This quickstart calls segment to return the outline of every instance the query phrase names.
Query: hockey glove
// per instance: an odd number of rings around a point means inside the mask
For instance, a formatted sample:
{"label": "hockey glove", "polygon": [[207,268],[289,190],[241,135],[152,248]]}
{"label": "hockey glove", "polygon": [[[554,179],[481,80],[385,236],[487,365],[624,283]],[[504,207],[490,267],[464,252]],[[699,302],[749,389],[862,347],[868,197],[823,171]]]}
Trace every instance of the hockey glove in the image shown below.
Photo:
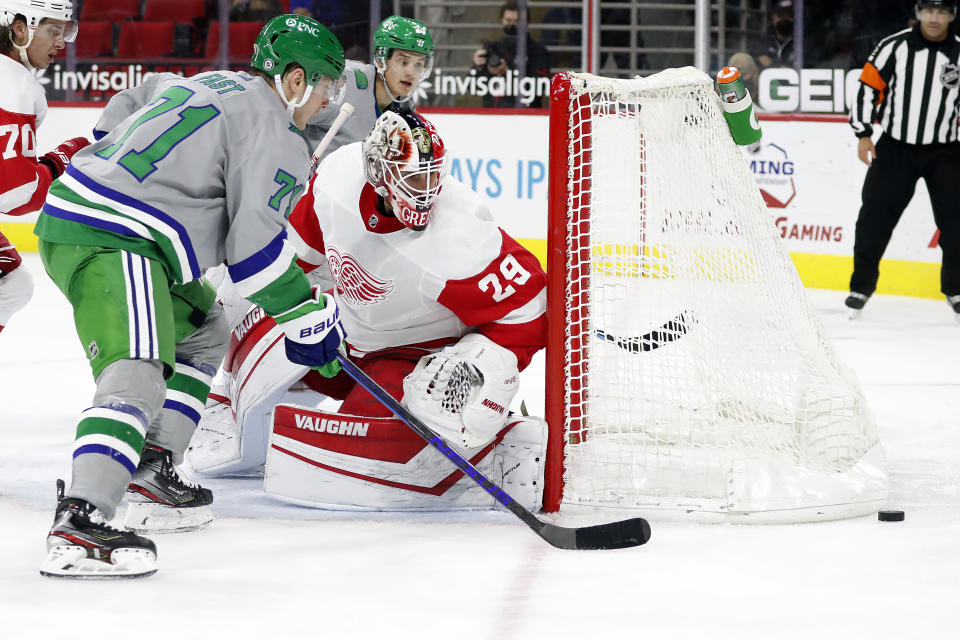
{"label": "hockey glove", "polygon": [[316,290],[314,294],[314,298],[306,301],[284,313],[277,315],[274,319],[285,335],[285,348],[287,357],[291,362],[315,368],[326,377],[334,377],[341,369],[336,359],[338,348],[345,338],[346,333],[340,321],[339,310],[332,296]]}
{"label": "hockey glove", "polygon": [[423,357],[413,372],[405,377],[403,403],[418,417],[445,437],[466,448],[479,447],[491,441],[505,424],[508,416],[508,409],[519,388],[518,362],[515,354],[477,333],[467,335],[456,344],[445,348],[439,353]]}
{"label": "hockey glove", "polygon": [[42,156],[38,161],[50,169],[54,179],[58,178],[64,172],[72,157],[77,152],[91,143],[84,137],[77,137],[64,142],[53,150]]}

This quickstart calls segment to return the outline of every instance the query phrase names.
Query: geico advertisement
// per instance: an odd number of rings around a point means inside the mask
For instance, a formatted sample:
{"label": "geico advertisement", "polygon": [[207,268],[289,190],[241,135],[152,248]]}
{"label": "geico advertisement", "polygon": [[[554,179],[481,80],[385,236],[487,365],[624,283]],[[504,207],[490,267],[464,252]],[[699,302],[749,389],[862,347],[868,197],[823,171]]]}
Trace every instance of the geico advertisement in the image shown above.
{"label": "geico advertisement", "polygon": [[758,79],[758,93],[756,101],[762,109],[769,112],[846,113],[859,88],[859,79],[862,69],[805,69],[797,70],[790,68],[768,68],[761,72]]}
{"label": "geico advertisement", "polygon": [[[773,221],[790,252],[851,256],[861,191],[866,168],[856,157],[856,141],[845,121],[774,121],[761,119],[764,135],[757,150],[743,150],[744,158],[761,191]],[[496,221],[516,238],[523,239],[546,239],[548,120],[544,115],[494,115],[434,113],[424,110],[440,131],[451,156],[450,173],[473,189],[487,203]],[[940,263],[941,257],[928,196],[922,181],[894,233],[885,258]],[[64,139],[90,133],[101,112],[96,108],[52,108],[39,131],[38,147],[42,154]],[[3,217],[0,223],[35,221],[36,214],[19,218]]]}
{"label": "geico advertisement", "polygon": [[[847,122],[789,121],[761,121],[763,137],[757,150],[744,149],[743,153],[778,230],[790,252],[851,256],[853,250],[856,222],[861,203],[861,190],[867,167],[857,159],[857,142]],[[936,241],[936,229],[927,192],[922,180],[896,228],[884,258],[939,263],[942,257]]]}

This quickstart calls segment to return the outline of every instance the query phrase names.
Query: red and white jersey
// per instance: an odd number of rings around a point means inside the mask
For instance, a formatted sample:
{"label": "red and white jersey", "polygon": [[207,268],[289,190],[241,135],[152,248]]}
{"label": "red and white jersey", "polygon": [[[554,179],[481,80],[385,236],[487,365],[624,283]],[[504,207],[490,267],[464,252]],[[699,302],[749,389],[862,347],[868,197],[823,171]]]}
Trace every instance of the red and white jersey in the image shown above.
{"label": "red and white jersey", "polygon": [[448,175],[425,231],[414,231],[376,210],[377,196],[364,177],[360,142],[342,147],[326,158],[290,217],[290,236],[305,271],[327,262],[335,285],[334,291],[352,353],[359,356],[387,349],[413,347],[434,350],[457,340],[469,332],[479,332],[516,354],[522,370],[535,352],[546,344],[546,277],[537,259],[494,223],[489,211],[469,188]]}
{"label": "red and white jersey", "polygon": [[36,131],[47,114],[47,104],[44,90],[31,73],[23,65],[6,55],[0,54],[0,137],[0,214],[19,215],[39,210],[42,206],[52,179],[51,171],[37,162]]}

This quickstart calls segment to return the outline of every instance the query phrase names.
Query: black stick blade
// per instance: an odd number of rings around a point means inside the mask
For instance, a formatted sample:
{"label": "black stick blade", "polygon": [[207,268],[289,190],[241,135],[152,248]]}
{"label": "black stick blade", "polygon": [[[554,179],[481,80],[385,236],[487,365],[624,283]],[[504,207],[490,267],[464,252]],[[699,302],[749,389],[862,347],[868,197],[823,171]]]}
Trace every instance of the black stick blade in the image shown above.
{"label": "black stick blade", "polygon": [[687,334],[695,320],[692,311],[688,310],[679,314],[674,318],[657,328],[638,336],[619,336],[600,329],[595,330],[597,337],[601,340],[612,343],[618,347],[632,353],[649,352],[675,341]]}
{"label": "black stick blade", "polygon": [[642,518],[634,518],[628,520],[577,528],[567,528],[546,524],[539,532],[542,538],[555,547],[574,550],[596,550],[629,548],[645,544],[650,538],[651,530],[648,522]]}

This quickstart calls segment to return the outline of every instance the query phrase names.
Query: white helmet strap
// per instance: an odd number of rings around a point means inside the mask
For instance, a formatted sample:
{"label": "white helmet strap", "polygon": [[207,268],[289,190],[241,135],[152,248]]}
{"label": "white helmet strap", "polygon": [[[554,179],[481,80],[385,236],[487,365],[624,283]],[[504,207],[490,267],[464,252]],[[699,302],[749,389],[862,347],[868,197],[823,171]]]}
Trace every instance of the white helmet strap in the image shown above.
{"label": "white helmet strap", "polygon": [[277,91],[289,114],[293,116],[294,110],[305,105],[309,99],[313,91],[314,87],[308,84],[303,96],[299,101],[294,102],[287,99],[282,87],[282,79],[280,74],[278,74],[273,76],[274,80],[274,84]]}
{"label": "white helmet strap", "polygon": [[22,45],[17,45],[14,39],[13,23],[11,21],[9,33],[9,37],[12,45],[17,51],[20,59],[29,71],[34,71],[34,68],[28,59],[27,49],[32,41],[34,34],[34,30],[28,27],[27,31],[28,35],[26,44]]}
{"label": "white helmet strap", "polygon": [[[385,75],[386,66],[387,62],[385,58],[381,58],[376,61],[375,68],[376,66],[378,77],[382,80],[383,87],[391,101],[401,103],[406,102],[411,100],[414,93],[419,85],[419,80],[411,87],[411,91],[404,97],[396,97],[390,90]],[[382,64],[379,60],[383,60]]]}

